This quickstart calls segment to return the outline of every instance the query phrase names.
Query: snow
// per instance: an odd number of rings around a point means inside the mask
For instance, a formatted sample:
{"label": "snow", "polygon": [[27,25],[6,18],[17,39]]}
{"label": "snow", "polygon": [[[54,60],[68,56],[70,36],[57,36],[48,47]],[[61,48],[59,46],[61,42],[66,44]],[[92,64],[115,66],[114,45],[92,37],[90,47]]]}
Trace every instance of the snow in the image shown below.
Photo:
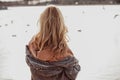
{"label": "snow", "polygon": [[[98,5],[90,6],[84,5],[86,6],[58,6],[62,12],[65,20],[65,22],[69,30],[68,35],[70,39],[68,44],[74,53],[74,54],[79,61],[79,62],[81,66],[81,70],[77,76],[77,80],[120,80],[120,75],[119,77],[120,71],[120,41],[120,26],[119,28],[120,22],[120,6],[118,5]],[[0,64],[0,80],[8,79],[17,80],[30,80],[30,73],[29,68],[25,62],[25,46],[31,38],[37,31],[39,27],[38,28],[37,22],[39,18],[40,14],[45,8],[45,6],[36,6],[32,7],[9,7],[8,10],[0,10]]]}

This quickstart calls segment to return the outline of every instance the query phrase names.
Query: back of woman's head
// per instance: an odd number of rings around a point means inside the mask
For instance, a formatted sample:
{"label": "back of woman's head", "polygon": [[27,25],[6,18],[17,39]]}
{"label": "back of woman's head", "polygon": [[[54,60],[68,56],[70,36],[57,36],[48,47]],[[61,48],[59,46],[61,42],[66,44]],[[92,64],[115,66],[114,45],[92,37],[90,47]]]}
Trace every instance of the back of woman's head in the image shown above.
{"label": "back of woman's head", "polygon": [[37,47],[38,50],[42,50],[46,48],[49,48],[56,53],[62,53],[66,52],[67,46],[66,39],[66,35],[67,29],[64,23],[64,20],[62,15],[59,9],[60,8],[58,8],[54,6],[50,6],[46,8],[45,11],[44,10],[40,17],[40,30],[36,36],[35,37],[34,42]]}

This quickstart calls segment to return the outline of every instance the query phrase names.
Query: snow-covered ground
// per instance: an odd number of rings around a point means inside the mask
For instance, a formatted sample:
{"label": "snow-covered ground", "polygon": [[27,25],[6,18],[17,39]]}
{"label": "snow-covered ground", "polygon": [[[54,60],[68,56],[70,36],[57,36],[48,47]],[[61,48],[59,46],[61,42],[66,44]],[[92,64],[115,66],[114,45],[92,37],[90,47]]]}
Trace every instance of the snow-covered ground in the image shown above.
{"label": "snow-covered ground", "polygon": [[[72,50],[79,61],[79,62],[81,66],[81,73],[80,71],[77,77],[77,80],[120,80],[120,28],[120,6],[118,5],[97,5],[95,6],[58,6],[62,12],[65,20],[65,22],[69,30],[68,35],[70,39],[68,44]],[[39,6],[35,7],[9,7],[8,10],[0,10],[0,80],[30,80],[30,73],[29,68],[26,63],[25,60],[25,46],[31,38],[36,32],[39,27],[38,28],[37,22],[39,18],[40,14],[45,8],[45,6]]]}

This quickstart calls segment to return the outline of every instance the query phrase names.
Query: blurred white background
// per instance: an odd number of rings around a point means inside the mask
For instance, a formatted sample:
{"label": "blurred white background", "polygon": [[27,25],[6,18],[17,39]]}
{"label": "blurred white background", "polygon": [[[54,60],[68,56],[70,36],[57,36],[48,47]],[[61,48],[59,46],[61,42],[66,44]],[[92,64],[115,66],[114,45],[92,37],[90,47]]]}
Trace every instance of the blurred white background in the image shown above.
{"label": "blurred white background", "polygon": [[[120,80],[120,50],[120,6],[118,5],[101,5],[87,6],[83,5],[85,6],[58,6],[62,12],[65,20],[65,24],[67,25],[68,29],[69,30],[68,35],[70,39],[68,44],[75,55],[79,61],[79,62],[81,66],[81,72],[80,70],[78,77],[77,75],[77,80]],[[15,80],[30,80],[30,73],[29,68],[26,63],[25,60],[25,46],[34,34],[35,34],[39,27],[38,28],[37,22],[39,18],[40,14],[45,8],[45,6],[38,6],[36,7],[9,7],[8,10],[0,10],[0,80],[8,80],[6,79]]]}

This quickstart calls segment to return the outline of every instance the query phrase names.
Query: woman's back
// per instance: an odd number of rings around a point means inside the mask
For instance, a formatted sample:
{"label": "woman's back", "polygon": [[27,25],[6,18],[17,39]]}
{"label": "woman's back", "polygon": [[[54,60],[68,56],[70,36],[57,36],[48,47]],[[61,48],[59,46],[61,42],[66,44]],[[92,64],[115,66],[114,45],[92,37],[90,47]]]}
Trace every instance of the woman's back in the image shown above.
{"label": "woman's back", "polygon": [[73,56],[73,53],[72,52],[68,47],[66,53],[62,54],[58,54],[54,55],[56,54],[49,48],[43,49],[45,50],[39,51],[40,50],[36,51],[35,47],[36,49],[35,45],[32,44],[32,40],[31,40],[28,46],[31,53],[34,57],[43,61],[50,61],[48,62],[54,61],[58,61],[64,59],[64,58],[69,56]]}

